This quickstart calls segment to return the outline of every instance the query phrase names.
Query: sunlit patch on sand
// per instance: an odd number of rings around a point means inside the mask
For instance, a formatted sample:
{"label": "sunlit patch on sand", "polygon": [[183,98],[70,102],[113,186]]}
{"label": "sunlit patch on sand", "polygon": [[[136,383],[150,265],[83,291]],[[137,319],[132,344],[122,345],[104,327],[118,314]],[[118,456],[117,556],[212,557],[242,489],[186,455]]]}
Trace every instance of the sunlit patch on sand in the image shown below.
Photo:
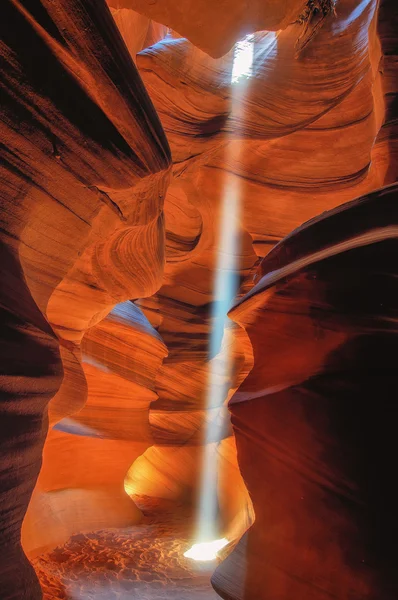
{"label": "sunlit patch on sand", "polygon": [[220,539],[208,542],[204,542],[195,544],[187,551],[183,554],[186,558],[190,558],[197,561],[212,561],[216,559],[218,555],[218,552],[228,544],[228,541],[225,537]]}

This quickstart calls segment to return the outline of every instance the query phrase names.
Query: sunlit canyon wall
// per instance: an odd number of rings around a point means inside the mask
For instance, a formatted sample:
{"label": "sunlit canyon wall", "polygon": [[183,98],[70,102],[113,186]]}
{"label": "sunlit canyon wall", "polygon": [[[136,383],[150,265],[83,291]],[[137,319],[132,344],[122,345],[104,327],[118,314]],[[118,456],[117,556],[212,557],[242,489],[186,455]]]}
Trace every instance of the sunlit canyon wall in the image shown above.
{"label": "sunlit canyon wall", "polygon": [[[397,381],[396,377],[397,233],[396,163],[397,8],[393,0],[344,0],[320,3],[312,14],[301,0],[242,3],[238,1],[145,3],[138,0],[64,0],[4,0],[1,25],[2,146],[1,199],[1,354],[0,587],[2,600],[40,599],[40,586],[28,559],[65,542],[75,532],[138,524],[142,514],[128,494],[196,502],[206,422],[217,418],[219,434],[212,442],[218,471],[218,501],[223,531],[234,542],[211,580],[219,596],[230,600],[389,599],[397,598],[396,497],[394,482]],[[224,336],[215,355],[209,354],[209,337],[215,324],[212,310],[223,205],[233,189],[238,196],[239,212],[230,219],[237,239],[230,262],[240,287]],[[249,72],[234,81],[235,42],[250,32],[253,55]],[[207,396],[210,367],[223,396],[223,408],[209,406]],[[230,371],[221,368],[228,355]],[[230,399],[231,426],[226,405]]]}

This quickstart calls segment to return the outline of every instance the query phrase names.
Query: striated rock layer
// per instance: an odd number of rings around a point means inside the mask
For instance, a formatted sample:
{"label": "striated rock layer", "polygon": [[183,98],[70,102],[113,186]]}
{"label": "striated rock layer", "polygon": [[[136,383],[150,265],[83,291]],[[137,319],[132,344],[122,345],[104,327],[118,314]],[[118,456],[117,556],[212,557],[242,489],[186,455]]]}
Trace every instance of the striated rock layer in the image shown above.
{"label": "striated rock layer", "polygon": [[109,0],[107,4],[132,58],[135,62],[137,53],[164,38],[168,32],[168,28],[164,25],[155,22],[147,17],[127,8],[119,7],[117,2]]}
{"label": "striated rock layer", "polygon": [[[169,164],[168,146],[155,112],[108,9],[103,3],[75,0],[61,4],[37,0],[25,4],[12,0],[2,4],[1,34],[2,106],[1,134],[2,142],[2,193],[1,264],[3,285],[1,289],[2,335],[0,514],[2,557],[0,568],[1,599],[38,599],[41,595],[39,584],[21,548],[20,537],[21,524],[41,465],[41,455],[47,428],[47,403],[60,387],[62,376],[60,353],[64,359],[64,384],[77,394],[80,406],[84,403],[86,391],[79,361],[79,344],[86,329],[101,319],[120,301],[153,293],[160,284],[163,265],[164,234],[162,208]],[[75,411],[75,397],[71,406],[63,399],[62,414]],[[137,257],[143,246],[150,250],[144,256]],[[77,377],[75,384],[70,383],[71,369]]]}
{"label": "striated rock layer", "polygon": [[[389,118],[384,105],[392,90],[391,75],[386,79],[380,68],[382,53],[377,25],[376,1],[363,2],[359,10],[355,2],[340,2],[337,17],[330,17],[308,47],[297,58],[295,44],[301,30],[299,23],[275,35],[262,32],[253,36],[253,63],[249,74],[235,81],[233,75],[237,59],[237,51],[218,60],[212,59],[185,39],[168,38],[138,54],[137,64],[169,139],[174,163],[174,177],[165,204],[167,261],[163,285],[157,294],[140,302],[140,306],[166,343],[169,353],[158,374],[156,387],[159,399],[151,405],[150,421],[156,443],[133,466],[128,475],[128,489],[138,493],[176,498],[196,490],[203,432],[203,425],[210,412],[205,409],[209,368],[222,360],[223,352],[213,361],[208,351],[208,337],[213,328],[212,305],[222,206],[233,192],[239,197],[238,238],[234,249],[242,290],[250,288],[256,257],[264,257],[275,243],[304,221],[319,213],[394,180],[393,156],[390,147],[393,133],[387,136]],[[225,401],[251,367],[251,354],[238,340],[233,351],[237,357],[231,366],[232,375],[224,395]],[[232,443],[230,427],[218,427],[227,444]],[[177,221],[185,224],[186,240],[182,246],[182,233],[175,229]]]}
{"label": "striated rock layer", "polygon": [[[82,364],[87,387],[87,400],[83,408],[74,416],[63,419],[49,431],[43,454],[43,465],[22,529],[22,540],[25,552],[31,558],[66,541],[73,534],[108,527],[124,527],[140,521],[141,514],[124,491],[124,478],[130,466],[153,442],[149,421],[149,405],[157,396],[153,388],[156,373],[166,352],[165,346],[134,303],[127,302],[117,306],[103,321],[88,330],[82,342]],[[54,404],[59,412],[56,396],[50,404],[50,418],[54,412]]]}
{"label": "striated rock layer", "polygon": [[216,2],[210,2],[206,0],[184,0],[177,4],[171,0],[165,0],[161,2],[142,0],[108,0],[109,5],[115,9],[132,9],[156,21],[163,23],[181,35],[188,38],[193,44],[213,57],[218,58],[227,53],[237,41],[241,39],[246,34],[261,30],[275,31],[280,29],[284,29],[299,18],[306,5],[306,0],[285,0],[281,2],[277,0],[253,0],[249,3],[242,0],[220,0]]}
{"label": "striated rock layer", "polygon": [[256,285],[231,311],[232,318],[247,330],[253,349],[254,367],[230,402],[240,468],[252,500],[256,519],[233,552],[217,570],[213,578],[213,586],[223,598],[236,600],[246,598],[353,598],[393,600],[398,592],[396,536],[398,532],[396,506],[398,498],[392,473],[398,451],[395,428],[398,412],[397,403],[398,381],[395,362],[398,340],[395,317],[397,308],[398,185],[394,184],[316,218],[289,235],[263,260]]}
{"label": "striated rock layer", "polygon": [[[216,589],[224,598],[334,598],[391,600],[396,594],[393,565],[394,551],[386,536],[387,524],[394,533],[393,492],[387,477],[396,448],[392,439],[394,385],[395,187],[368,194],[397,180],[396,92],[396,11],[392,0],[339,0],[335,13],[312,10],[334,2],[215,2],[151,3],[131,0],[94,1],[6,0],[3,9],[1,57],[2,87],[1,257],[2,363],[2,414],[0,444],[0,534],[5,557],[0,564],[1,600],[41,598],[37,580],[20,547],[21,524],[31,499],[22,530],[23,549],[32,557],[67,540],[71,534],[100,528],[129,526],[142,520],[141,512],[125,492],[180,501],[196,497],[207,421],[216,422],[210,444],[218,471],[218,502],[223,531],[235,543],[253,521],[252,501],[257,520],[213,577]],[[209,337],[216,328],[215,280],[225,270],[231,275],[241,298],[231,314],[233,319],[209,351]],[[251,64],[239,75],[239,45],[230,50],[236,39],[261,28],[244,42],[252,54]],[[284,238],[304,221],[364,194],[365,199],[326,214]],[[235,242],[227,250],[219,245],[224,221]],[[225,406],[230,396],[236,442]],[[215,398],[208,398],[210,369],[213,373]],[[42,456],[48,418],[51,426]]]}

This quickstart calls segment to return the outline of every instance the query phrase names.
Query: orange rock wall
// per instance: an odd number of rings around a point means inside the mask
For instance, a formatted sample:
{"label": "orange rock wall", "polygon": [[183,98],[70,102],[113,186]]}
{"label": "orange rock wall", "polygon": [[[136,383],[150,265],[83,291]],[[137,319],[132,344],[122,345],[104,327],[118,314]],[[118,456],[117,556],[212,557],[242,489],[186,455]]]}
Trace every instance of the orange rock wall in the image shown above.
{"label": "orange rock wall", "polygon": [[[79,343],[86,328],[103,317],[120,301],[153,293],[160,283],[162,274],[164,236],[162,209],[169,168],[169,149],[157,116],[108,9],[102,3],[73,1],[59,6],[47,0],[30,2],[28,6],[12,0],[3,3],[1,60],[3,97],[1,127],[2,149],[2,196],[1,263],[3,285],[1,290],[2,324],[2,418],[0,486],[0,521],[2,560],[0,565],[1,595],[3,599],[40,598],[40,588],[34,573],[21,548],[20,537],[21,524],[41,466],[41,455],[48,424],[47,403],[63,384],[72,392],[71,405],[63,398],[62,415],[72,412],[85,401],[85,387],[79,363]],[[144,244],[153,250],[147,256],[148,264],[139,271],[134,249]],[[78,378],[74,386],[67,369],[73,369]],[[65,356],[63,380],[61,355]]]}
{"label": "orange rock wall", "polygon": [[[269,597],[318,599],[331,594],[339,598],[395,598],[390,546],[379,552],[391,506],[383,516],[380,540],[359,538],[358,529],[376,526],[377,499],[364,495],[358,463],[370,459],[351,412],[348,430],[340,432],[340,420],[345,418],[343,392],[337,412],[324,385],[329,372],[348,360],[341,386],[353,386],[358,413],[365,384],[352,374],[363,359],[370,369],[372,352],[388,358],[390,343],[365,326],[365,346],[357,345],[355,310],[347,305],[347,280],[358,303],[379,278],[381,295],[393,288],[392,241],[375,242],[350,254],[338,245],[340,232],[348,230],[344,243],[364,229],[355,209],[347,208],[334,220],[333,213],[289,236],[290,232],[312,217],[397,181],[395,10],[391,0],[341,0],[299,55],[297,41],[309,33],[297,20],[306,5],[301,1],[255,3],[227,2],[142,3],[136,0],[69,0],[61,5],[47,0],[5,0],[2,30],[2,92],[1,255],[2,285],[0,301],[4,326],[1,381],[3,418],[0,440],[0,533],[6,559],[0,562],[0,586],[4,600],[41,598],[38,583],[21,547],[20,531],[25,552],[31,557],[66,540],[73,532],[139,523],[141,513],[125,492],[192,502],[197,496],[206,419],[217,418],[220,441],[212,440],[219,473],[218,500],[225,533],[236,543],[256,516],[256,521],[213,577],[218,594],[231,600]],[[221,226],[234,196],[239,209],[230,222],[236,241],[228,258],[240,287],[238,304],[216,352],[209,354],[209,337],[214,327],[213,305]],[[335,245],[336,257],[325,265],[320,255],[278,283],[263,284],[272,270]],[[385,218],[384,228],[394,222],[394,190],[368,196],[370,221]],[[252,31],[253,57],[250,75],[234,81],[237,50],[232,44]],[[209,368],[214,368],[222,400],[208,408]],[[348,504],[369,503],[370,513],[335,507],[343,496]],[[377,456],[397,452],[388,435]],[[373,305],[369,307],[372,323],[384,315]],[[231,397],[234,437],[226,406]],[[352,462],[342,466],[340,454],[352,454]],[[363,424],[371,435],[371,408]],[[393,420],[393,406],[385,399],[385,409]],[[230,355],[230,371],[226,376],[222,366]],[[362,262],[364,282],[354,275]],[[383,478],[380,491],[393,494]],[[335,519],[334,535],[324,526]],[[379,274],[386,263],[388,282]]]}

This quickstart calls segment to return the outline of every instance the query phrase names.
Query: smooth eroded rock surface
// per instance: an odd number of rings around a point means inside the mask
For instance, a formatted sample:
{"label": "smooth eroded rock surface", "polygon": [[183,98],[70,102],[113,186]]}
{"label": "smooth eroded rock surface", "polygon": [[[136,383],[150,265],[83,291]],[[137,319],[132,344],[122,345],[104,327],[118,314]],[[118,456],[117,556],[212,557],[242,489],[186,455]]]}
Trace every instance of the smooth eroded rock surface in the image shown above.
{"label": "smooth eroded rock surface", "polygon": [[[210,595],[209,578],[198,581],[180,560],[182,532],[159,524],[149,528],[137,497],[156,504],[161,498],[187,517],[184,526],[195,536],[203,457],[208,455],[217,476],[213,491],[219,531],[231,541],[212,580],[218,595],[229,600],[392,600],[396,598],[395,435],[396,280],[397,82],[397,12],[394,0],[323,0],[183,2],[127,0],[5,0],[0,27],[1,108],[0,301],[1,316],[0,525],[0,600],[40,600],[42,591],[26,554],[38,570],[46,597],[61,600],[73,578],[74,562],[86,583],[74,591],[84,599],[102,593],[105,600],[124,593]],[[131,553],[129,585],[115,575]],[[88,591],[97,566],[108,582]],[[172,555],[164,538],[175,535]],[[56,562],[66,551],[65,570]]]}

